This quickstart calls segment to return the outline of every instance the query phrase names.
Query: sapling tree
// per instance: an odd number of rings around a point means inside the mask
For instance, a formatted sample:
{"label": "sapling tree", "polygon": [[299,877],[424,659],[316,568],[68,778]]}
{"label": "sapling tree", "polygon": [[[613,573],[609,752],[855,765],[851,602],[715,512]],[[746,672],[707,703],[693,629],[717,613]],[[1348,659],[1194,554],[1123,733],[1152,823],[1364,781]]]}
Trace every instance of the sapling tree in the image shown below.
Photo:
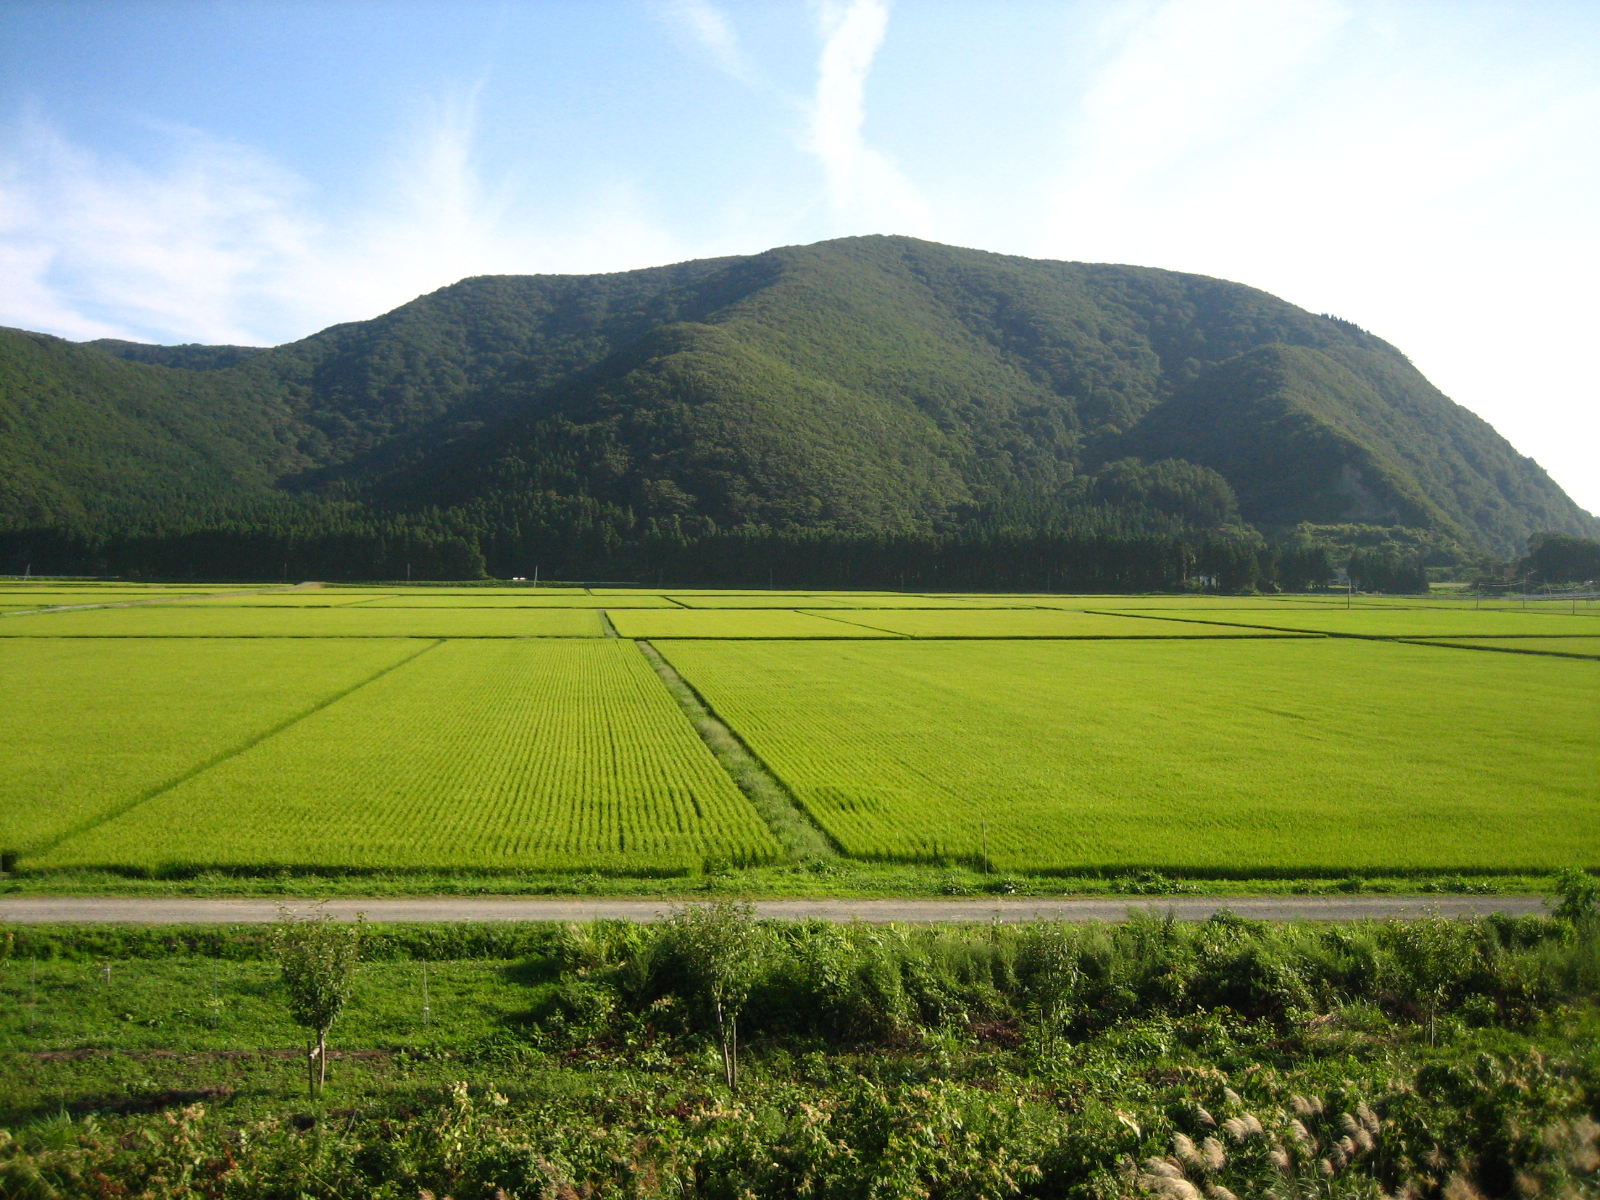
{"label": "sapling tree", "polygon": [[752,905],[725,900],[713,904],[693,905],[676,910],[666,922],[665,939],[715,1020],[725,1080],[731,1090],[738,1090],[738,1017],[751,988],[759,955],[760,939]]}
{"label": "sapling tree", "polygon": [[314,1102],[326,1083],[327,1034],[352,994],[356,967],[365,930],[364,914],[358,914],[355,922],[337,922],[325,911],[301,920],[285,908],[271,938],[292,1019],[308,1031],[307,1063],[309,1095]]}
{"label": "sapling tree", "polygon": [[1430,1045],[1437,1044],[1437,1014],[1478,963],[1479,955],[1476,932],[1470,923],[1446,918],[1431,910],[1425,917],[1390,922],[1388,942],[1394,956],[1397,982],[1427,1017]]}
{"label": "sapling tree", "polygon": [[1033,932],[1024,952],[1023,964],[1028,978],[1029,1004],[1036,1022],[1040,1050],[1047,1056],[1054,1056],[1058,1038],[1076,1006],[1082,976],[1075,942],[1061,921],[1041,922]]}

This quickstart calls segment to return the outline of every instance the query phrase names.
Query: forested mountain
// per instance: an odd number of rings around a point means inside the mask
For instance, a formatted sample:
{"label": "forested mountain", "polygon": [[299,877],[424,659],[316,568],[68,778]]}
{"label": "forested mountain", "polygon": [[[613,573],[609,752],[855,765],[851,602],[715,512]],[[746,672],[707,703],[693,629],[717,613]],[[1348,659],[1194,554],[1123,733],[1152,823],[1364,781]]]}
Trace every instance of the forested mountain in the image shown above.
{"label": "forested mountain", "polygon": [[11,330],[0,335],[0,528],[23,540],[193,535],[204,529],[431,531],[478,547],[497,571],[522,563],[622,561],[626,545],[767,536],[925,539],[1052,534],[1213,537],[1251,525],[1269,536],[1305,523],[1413,526],[1477,551],[1514,554],[1538,531],[1595,537],[1600,525],[1488,425],[1438,393],[1394,347],[1344,321],[1313,315],[1244,285],[1154,269],[1028,260],[895,237],[863,237],[610,275],[481,277],[461,281],[373,320],[342,325],[277,349],[69,342]]}

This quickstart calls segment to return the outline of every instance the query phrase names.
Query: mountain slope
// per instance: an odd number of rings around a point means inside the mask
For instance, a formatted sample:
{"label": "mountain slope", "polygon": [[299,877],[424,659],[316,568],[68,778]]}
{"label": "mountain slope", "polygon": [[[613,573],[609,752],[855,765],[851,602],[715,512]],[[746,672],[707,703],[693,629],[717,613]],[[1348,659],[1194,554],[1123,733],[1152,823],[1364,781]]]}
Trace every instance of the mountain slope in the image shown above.
{"label": "mountain slope", "polygon": [[[1194,462],[1151,469],[1208,498],[1182,518],[1203,526],[1233,505],[1259,526],[1368,521],[1429,527],[1485,549],[1510,554],[1541,529],[1593,537],[1600,525],[1487,425],[1436,391],[1395,348],[1345,322],[1313,315],[1241,284],[1153,269],[1028,260],[895,237],[866,237],[604,276],[482,277],[461,281],[374,320],[339,326],[262,353],[109,343],[71,350],[105,364],[93,387],[78,359],[41,369],[33,410],[70,412],[93,443],[93,395],[104,396],[108,467],[128,505],[171,509],[165,496],[282,490],[362,502],[378,512],[458,513],[476,529],[557,520],[550,513],[606,510],[621,530],[769,527],[916,533],[1005,512],[1047,516],[1128,493],[1129,458]],[[30,444],[0,516],[12,524],[70,510],[59,489],[82,491],[82,465],[48,436],[23,431]],[[149,409],[167,441],[131,441],[129,395],[148,396],[165,389]]]}
{"label": "mountain slope", "polygon": [[96,517],[137,525],[159,508],[199,509],[229,504],[244,496],[269,494],[272,482],[304,461],[297,447],[298,425],[285,406],[253,391],[229,372],[204,373],[116,361],[103,353],[45,335],[0,328],[0,520],[14,527],[70,524]]}

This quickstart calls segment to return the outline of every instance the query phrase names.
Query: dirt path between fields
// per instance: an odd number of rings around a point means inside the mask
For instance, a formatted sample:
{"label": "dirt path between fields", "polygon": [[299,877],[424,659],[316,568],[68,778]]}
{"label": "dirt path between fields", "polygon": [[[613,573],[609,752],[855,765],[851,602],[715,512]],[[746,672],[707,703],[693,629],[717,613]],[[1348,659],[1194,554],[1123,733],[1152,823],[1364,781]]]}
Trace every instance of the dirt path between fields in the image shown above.
{"label": "dirt path between fields", "polygon": [[[921,924],[1057,919],[1077,922],[1125,920],[1131,911],[1173,912],[1179,920],[1203,920],[1224,908],[1250,919],[1348,921],[1421,916],[1433,910],[1445,916],[1542,913],[1548,910],[1541,896],[1317,896],[920,899],[795,899],[756,901],[757,915],[772,919]],[[675,900],[642,898],[522,897],[337,898],[326,901],[324,911],[345,919],[361,913],[374,922],[586,921],[604,918],[646,922],[670,913]],[[0,922],[31,923],[228,924],[270,922],[278,918],[280,903],[301,914],[317,908],[317,901],[299,898],[200,899],[195,898],[21,897],[0,897]]]}

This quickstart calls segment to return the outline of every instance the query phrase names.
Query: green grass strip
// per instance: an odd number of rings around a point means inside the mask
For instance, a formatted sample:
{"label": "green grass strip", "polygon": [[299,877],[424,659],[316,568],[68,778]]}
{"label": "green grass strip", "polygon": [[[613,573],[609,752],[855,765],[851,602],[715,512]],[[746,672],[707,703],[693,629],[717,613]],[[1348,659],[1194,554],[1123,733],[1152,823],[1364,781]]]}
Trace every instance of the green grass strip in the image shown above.
{"label": "green grass strip", "polygon": [[648,641],[639,640],[634,643],[649,662],[717,760],[748,799],[782,845],[797,861],[839,857],[838,849],[794,797],[724,721],[714,713],[704,699]]}

